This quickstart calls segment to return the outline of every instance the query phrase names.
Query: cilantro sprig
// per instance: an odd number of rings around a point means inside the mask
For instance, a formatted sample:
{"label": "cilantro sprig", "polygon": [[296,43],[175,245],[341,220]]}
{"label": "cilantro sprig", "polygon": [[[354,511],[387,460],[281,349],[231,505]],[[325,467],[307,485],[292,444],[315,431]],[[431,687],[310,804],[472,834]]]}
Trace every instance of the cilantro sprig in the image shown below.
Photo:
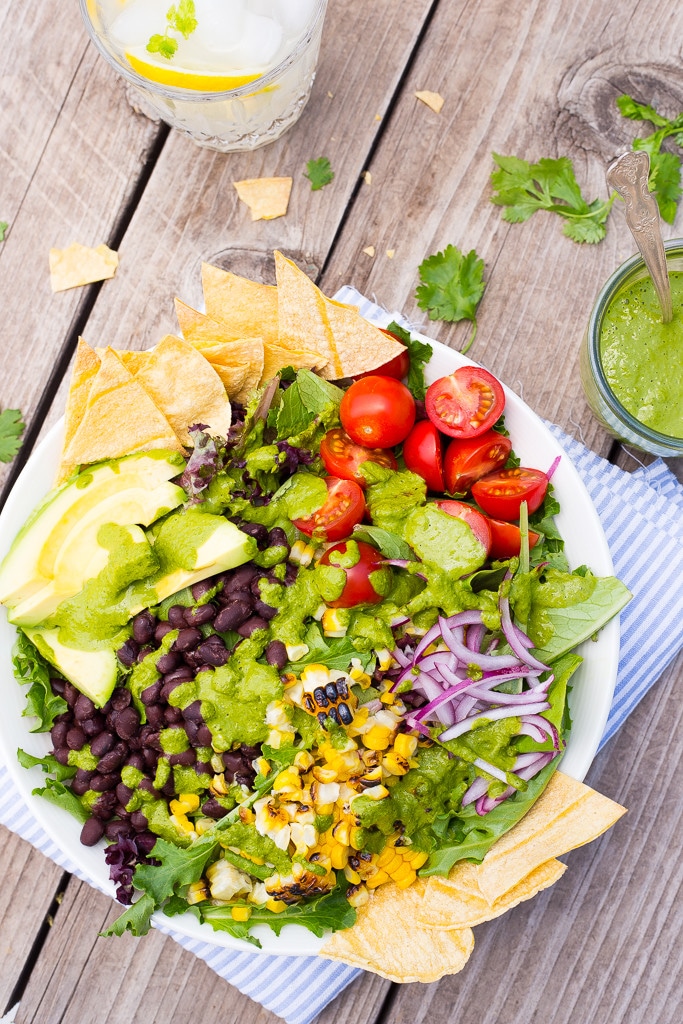
{"label": "cilantro sprig", "polygon": [[676,153],[662,152],[662,144],[668,138],[673,136],[675,144],[683,148],[683,112],[679,113],[674,119],[670,120],[659,114],[653,106],[641,103],[626,94],[617,98],[616,103],[620,112],[625,118],[650,123],[656,130],[650,135],[644,138],[635,138],[632,143],[632,149],[646,151],[650,157],[650,173],[649,186],[656,199],[663,220],[668,223],[673,223],[682,193],[681,184],[681,159]]}
{"label": "cilantro sprig", "polygon": [[167,25],[165,34],[153,34],[148,41],[146,48],[149,53],[158,53],[169,61],[178,50],[179,40],[170,32],[176,32],[186,39],[193,33],[198,24],[197,20],[194,0],[179,0],[178,5],[173,4],[166,13]]}
{"label": "cilantro sprig", "polygon": [[0,242],[4,242],[9,226],[8,222],[0,221]]}
{"label": "cilantro sprig", "polygon": [[311,191],[319,190],[331,182],[334,178],[334,173],[331,168],[330,162],[327,157],[322,157],[308,161],[304,175],[311,183]]}
{"label": "cilantro sprig", "polygon": [[605,224],[617,194],[604,201],[597,199],[590,203],[584,198],[575,176],[572,162],[568,157],[544,158],[533,164],[515,156],[504,156],[493,153],[493,159],[497,166],[490,177],[494,191],[491,202],[504,207],[502,218],[511,223],[523,223],[539,210],[545,210],[557,214],[565,220],[563,234],[579,243],[597,243],[606,236]]}
{"label": "cilantro sprig", "polygon": [[418,271],[422,284],[416,289],[416,300],[419,307],[427,311],[430,319],[454,322],[466,319],[472,322],[473,328],[469,339],[462,351],[467,352],[473,343],[477,329],[476,310],[486,288],[483,280],[484,262],[473,249],[466,255],[450,243],[443,251],[429,256],[420,264]]}
{"label": "cilantro sprig", "polygon": [[21,445],[20,439],[25,429],[21,411],[16,409],[6,409],[0,413],[0,462],[9,463],[18,452]]}

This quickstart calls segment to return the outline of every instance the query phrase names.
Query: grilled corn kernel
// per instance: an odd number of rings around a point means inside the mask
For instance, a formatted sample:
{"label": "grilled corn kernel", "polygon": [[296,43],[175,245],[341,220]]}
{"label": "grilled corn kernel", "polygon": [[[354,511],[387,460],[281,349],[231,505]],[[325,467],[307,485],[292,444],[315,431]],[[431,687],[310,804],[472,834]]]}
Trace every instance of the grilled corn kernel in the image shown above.
{"label": "grilled corn kernel", "polygon": [[394,749],[396,753],[405,758],[412,758],[417,748],[417,737],[404,733],[399,733],[396,737],[394,743]]}
{"label": "grilled corn kernel", "polygon": [[180,793],[177,801],[182,805],[182,810],[186,813],[191,813],[199,809],[200,802],[198,794],[194,793]]}
{"label": "grilled corn kernel", "polygon": [[321,783],[329,783],[337,781],[338,773],[334,768],[319,766],[315,766],[312,770],[312,774],[317,781]]}
{"label": "grilled corn kernel", "polygon": [[254,766],[259,774],[264,777],[268,775],[271,770],[271,766],[269,761],[265,757],[260,756],[254,761]]}
{"label": "grilled corn kernel", "polygon": [[387,845],[379,855],[377,861],[378,868],[386,868],[397,856],[396,851],[393,845]]}
{"label": "grilled corn kernel", "polygon": [[368,889],[373,889],[389,881],[389,876],[385,870],[381,869],[374,875],[367,879],[366,883],[365,883]]}
{"label": "grilled corn kernel", "polygon": [[349,857],[349,851],[347,847],[335,843],[330,852],[331,867],[337,870],[343,869],[347,866]]}
{"label": "grilled corn kernel", "polygon": [[328,637],[344,637],[348,628],[348,615],[340,614],[340,610],[331,608],[327,608],[322,617],[322,623],[324,635]]}
{"label": "grilled corn kernel", "polygon": [[323,664],[313,663],[306,666],[301,673],[300,679],[303,684],[305,693],[312,693],[318,687],[324,687],[330,681],[328,668]]}
{"label": "grilled corn kernel", "polygon": [[281,913],[287,908],[287,904],[280,900],[274,899],[272,898],[267,900],[265,904],[266,908],[270,911],[277,914]]}
{"label": "grilled corn kernel", "polygon": [[214,775],[209,787],[213,795],[226,795],[229,791],[229,784],[227,783],[223,771],[219,774]]}
{"label": "grilled corn kernel", "polygon": [[428,861],[429,854],[425,852],[416,852],[407,858],[412,868],[417,871]]}
{"label": "grilled corn kernel", "polygon": [[215,820],[208,817],[202,817],[194,820],[194,828],[198,835],[203,835],[215,825]]}
{"label": "grilled corn kernel", "polygon": [[286,651],[289,662],[295,662],[304,657],[309,651],[308,645],[304,643],[294,644],[295,645],[286,644]]}
{"label": "grilled corn kernel", "polygon": [[360,883],[362,879],[359,873],[352,868],[348,864],[344,869],[344,873],[345,877],[351,884],[355,885]]}
{"label": "grilled corn kernel", "polygon": [[186,901],[189,905],[193,905],[208,899],[210,899],[210,891],[205,880],[201,879],[200,881],[191,884],[186,895]]}
{"label": "grilled corn kernel", "polygon": [[290,549],[289,560],[304,567],[309,566],[314,558],[316,549],[312,545],[308,544],[301,540],[297,540]]}
{"label": "grilled corn kernel", "polygon": [[252,809],[244,806],[239,806],[239,817],[242,822],[248,824],[253,823],[255,819],[255,815]]}
{"label": "grilled corn kernel", "polygon": [[180,812],[171,813],[170,820],[174,825],[182,831],[189,834],[191,833],[196,835],[193,824],[184,813]]}
{"label": "grilled corn kernel", "polygon": [[369,902],[369,894],[365,885],[361,884],[349,886],[346,892],[346,897],[349,903],[355,908],[359,908]]}
{"label": "grilled corn kernel", "polygon": [[393,658],[390,652],[386,649],[382,649],[377,652],[378,666],[380,670],[385,671],[389,669],[393,662]]}
{"label": "grilled corn kernel", "polygon": [[416,874],[410,864],[401,858],[402,862],[398,868],[393,871],[388,870],[389,873],[394,881],[398,883],[409,879],[408,885],[416,878]]}
{"label": "grilled corn kernel", "polygon": [[363,742],[366,747],[372,750],[385,750],[390,745],[391,739],[391,732],[389,728],[383,725],[373,725],[363,736]]}
{"label": "grilled corn kernel", "polygon": [[358,850],[362,849],[363,841],[363,835],[364,831],[361,827],[353,826],[349,832],[349,844],[353,849]]}
{"label": "grilled corn kernel", "polygon": [[221,773],[224,767],[222,757],[220,753],[214,753],[211,758],[210,762],[212,768],[215,773]]}
{"label": "grilled corn kernel", "polygon": [[351,679],[365,690],[369,688],[372,682],[371,678],[361,667],[352,667],[349,673]]}
{"label": "grilled corn kernel", "polygon": [[294,762],[294,765],[302,771],[306,771],[312,767],[316,761],[313,756],[309,751],[303,750],[296,755]]}
{"label": "grilled corn kernel", "polygon": [[350,831],[348,822],[342,820],[335,825],[332,830],[332,835],[337,842],[343,846],[349,846],[349,833]]}
{"label": "grilled corn kernel", "polygon": [[235,921],[242,922],[248,921],[252,914],[251,908],[244,906],[233,906],[231,909],[231,916]]}
{"label": "grilled corn kernel", "polygon": [[291,794],[300,791],[302,787],[301,779],[298,770],[292,766],[289,767],[279,772],[273,782],[272,788],[275,793]]}
{"label": "grilled corn kernel", "polygon": [[409,763],[407,759],[399,754],[394,749],[385,754],[382,764],[385,769],[393,775],[400,776],[405,775],[409,769]]}

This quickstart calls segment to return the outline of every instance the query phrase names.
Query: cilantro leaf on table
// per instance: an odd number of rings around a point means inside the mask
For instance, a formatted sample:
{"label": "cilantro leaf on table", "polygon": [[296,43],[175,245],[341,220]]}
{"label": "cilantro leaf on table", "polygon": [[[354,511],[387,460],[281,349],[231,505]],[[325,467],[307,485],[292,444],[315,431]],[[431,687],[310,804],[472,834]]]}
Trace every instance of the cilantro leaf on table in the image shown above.
{"label": "cilantro leaf on table", "polygon": [[25,429],[21,411],[16,409],[5,409],[0,414],[0,462],[9,463],[19,450],[21,442],[19,440]]}
{"label": "cilantro leaf on table", "polygon": [[307,162],[305,176],[311,181],[311,191],[319,190],[331,182],[334,178],[334,173],[331,168],[330,162],[327,157],[321,157]]}
{"label": "cilantro leaf on table", "polygon": [[426,385],[424,373],[424,368],[431,358],[433,350],[431,345],[412,337],[410,333],[394,321],[388,325],[387,330],[398,338],[407,347],[410,360],[410,366],[407,379],[407,385],[414,397],[419,400],[424,400],[426,389]]}
{"label": "cilantro leaf on table", "polygon": [[4,242],[9,226],[8,222],[0,221],[0,242]]}
{"label": "cilantro leaf on table", "polygon": [[498,168],[492,172],[491,180],[494,191],[491,202],[504,207],[502,217],[510,223],[526,222],[538,209],[556,213],[566,221],[562,232],[576,242],[597,243],[604,238],[606,231],[604,226],[615,199],[615,193],[606,202],[598,199],[589,204],[584,198],[575,176],[572,161],[565,156],[557,159],[543,158],[535,164],[514,156],[504,156],[494,153],[493,158]]}
{"label": "cilantro leaf on table", "polygon": [[659,114],[653,106],[641,103],[627,95],[622,95],[615,100],[619,111],[625,118],[642,121],[652,124],[657,130],[645,138],[635,138],[632,143],[632,148],[637,151],[647,151],[650,157],[650,171],[649,186],[657,201],[662,218],[668,223],[673,223],[680,198],[683,193],[681,186],[681,160],[677,154],[661,151],[662,143],[672,135],[677,146],[683,146],[683,112],[679,113],[676,118],[670,120]]}
{"label": "cilantro leaf on table", "polygon": [[466,352],[471,346],[477,331],[476,311],[485,289],[483,279],[484,263],[473,249],[466,256],[456,246],[449,244],[444,251],[429,256],[420,264],[418,271],[422,284],[416,289],[416,300],[419,307],[427,311],[430,319],[454,322],[466,319],[472,322],[473,329],[469,339],[462,351]]}

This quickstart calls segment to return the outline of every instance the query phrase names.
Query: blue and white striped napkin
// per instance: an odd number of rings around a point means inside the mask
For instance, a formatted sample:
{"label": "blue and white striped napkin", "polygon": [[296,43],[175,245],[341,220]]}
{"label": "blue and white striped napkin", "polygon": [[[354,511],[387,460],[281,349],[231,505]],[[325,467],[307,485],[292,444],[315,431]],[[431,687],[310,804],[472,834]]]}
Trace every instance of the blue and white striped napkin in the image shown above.
{"label": "blue and white striped napkin", "polygon": [[[615,566],[615,573],[635,595],[621,614],[621,652],[615,696],[601,745],[607,742],[683,646],[683,488],[661,459],[630,474],[606,462],[555,426],[549,424],[551,431],[570,457],[584,481],[601,519]],[[223,978],[290,1024],[307,1024],[361,972],[355,969],[315,957],[283,957],[247,952],[237,952],[181,936],[165,925],[162,930],[204,961]],[[0,764],[0,823],[24,838],[66,870],[83,877],[39,827],[19,795],[6,769]],[[342,301],[358,303],[368,320],[383,316],[381,309],[351,289],[344,289],[336,297]]]}

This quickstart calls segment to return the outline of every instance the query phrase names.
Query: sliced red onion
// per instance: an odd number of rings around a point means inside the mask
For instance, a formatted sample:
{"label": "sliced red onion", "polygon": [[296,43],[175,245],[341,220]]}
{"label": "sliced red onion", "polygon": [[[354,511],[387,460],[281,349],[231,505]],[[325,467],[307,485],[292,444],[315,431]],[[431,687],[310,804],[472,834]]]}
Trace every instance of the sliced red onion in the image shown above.
{"label": "sliced red onion", "polygon": [[468,650],[480,653],[482,644],[486,630],[486,628],[482,623],[481,623],[468,627],[466,634],[466,645]]}
{"label": "sliced red onion", "polygon": [[506,639],[510,647],[520,660],[533,668],[544,670],[548,670],[548,666],[541,662],[530,654],[524,644],[519,640],[517,629],[512,622],[508,598],[503,598],[500,603],[501,625]]}
{"label": "sliced red onion", "polygon": [[558,455],[554,460],[546,474],[549,481],[550,481],[561,461],[561,456]]}
{"label": "sliced red onion", "polygon": [[403,668],[407,668],[412,666],[412,658],[410,657],[403,651],[400,648],[396,647],[391,653],[394,660]]}
{"label": "sliced red onion", "polygon": [[519,667],[519,658],[506,655],[492,656],[471,651],[463,643],[458,640],[445,619],[441,618],[439,620],[444,641],[449,649],[464,665],[474,664],[483,669],[499,669]]}
{"label": "sliced red onion", "polygon": [[539,698],[539,693],[534,690],[528,690],[517,693],[509,693],[492,690],[484,687],[475,685],[469,692],[479,700],[493,704],[504,705],[511,705],[516,704],[521,712],[524,708],[519,705],[529,705],[538,702]]}
{"label": "sliced red onion", "polygon": [[439,740],[443,742],[461,735],[472,730],[475,724],[483,720],[492,721],[515,716],[523,713],[535,714],[549,708],[550,704],[546,701],[531,704],[525,709],[520,709],[519,705],[514,706],[491,708],[454,725],[439,736]]}
{"label": "sliced red onion", "polygon": [[524,711],[522,715],[522,725],[536,727],[545,734],[543,739],[548,738],[552,740],[555,751],[560,749],[559,735],[554,725],[540,714],[531,711],[529,706],[528,711]]}
{"label": "sliced red onion", "polygon": [[[418,564],[414,561],[403,559],[397,559],[384,559],[381,564],[395,567],[405,569],[412,565]],[[416,572],[413,574],[427,581],[427,577],[424,573]]]}
{"label": "sliced red onion", "polygon": [[419,719],[425,719],[434,711],[442,705],[454,700],[458,694],[466,690],[473,685],[471,680],[467,679],[462,681],[458,684],[447,690],[443,691],[426,705],[416,711],[415,714]]}
{"label": "sliced red onion", "polygon": [[496,766],[481,758],[476,758],[473,763],[476,767],[492,776],[502,782],[507,782],[507,774]]}
{"label": "sliced red onion", "polygon": [[437,640],[441,638],[441,631],[438,622],[428,630],[422,638],[415,649],[414,656],[415,662],[419,658],[428,647]]}
{"label": "sliced red onion", "polygon": [[463,796],[461,804],[464,807],[476,801],[481,797],[486,795],[488,790],[489,781],[480,776],[476,776],[474,780]]}
{"label": "sliced red onion", "polygon": [[464,694],[459,701],[455,709],[455,720],[458,722],[465,720],[470,714],[479,704],[478,700],[468,694]]}

